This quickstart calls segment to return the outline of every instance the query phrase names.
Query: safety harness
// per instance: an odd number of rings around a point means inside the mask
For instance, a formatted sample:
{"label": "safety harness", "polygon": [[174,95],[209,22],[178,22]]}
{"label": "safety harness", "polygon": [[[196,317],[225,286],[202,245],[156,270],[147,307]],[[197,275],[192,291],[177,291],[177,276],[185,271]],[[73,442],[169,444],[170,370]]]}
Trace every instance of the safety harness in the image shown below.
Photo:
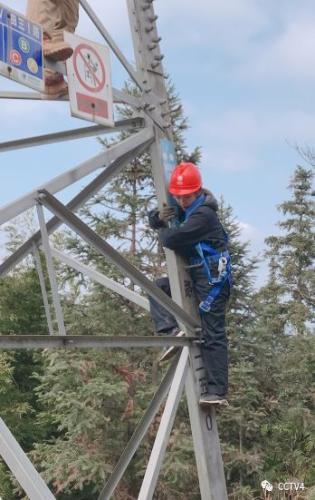
{"label": "safety harness", "polygon": [[[201,313],[208,313],[211,309],[212,304],[218,296],[226,282],[232,284],[231,263],[229,252],[226,250],[220,252],[214,248],[209,244],[205,242],[200,242],[194,246],[199,257],[191,257],[189,260],[189,264],[188,268],[203,267],[204,270],[207,277],[210,288],[208,295],[199,305],[199,309]],[[186,221],[195,210],[205,202],[205,195],[201,194],[185,211],[185,216],[184,221]],[[212,266],[217,264],[218,276],[216,277],[212,276],[211,271]],[[224,239],[226,246],[228,243],[228,236],[224,229]]]}

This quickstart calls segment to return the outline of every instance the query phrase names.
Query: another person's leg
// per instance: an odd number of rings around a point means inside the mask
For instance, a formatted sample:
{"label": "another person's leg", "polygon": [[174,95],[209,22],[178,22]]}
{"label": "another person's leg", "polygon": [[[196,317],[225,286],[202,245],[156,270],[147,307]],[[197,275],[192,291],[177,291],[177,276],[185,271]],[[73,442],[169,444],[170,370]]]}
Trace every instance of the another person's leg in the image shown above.
{"label": "another person's leg", "polygon": [[79,19],[79,0],[52,0],[58,6],[58,10],[60,13],[54,24],[51,34],[53,40],[63,40],[63,31],[74,33],[78,23]]}
{"label": "another person's leg", "polygon": [[[26,16],[32,21],[42,25],[44,32],[44,56],[55,61],[63,61],[70,57],[73,51],[71,47],[63,41],[63,30],[74,32],[78,22],[79,14],[79,0],[28,0]],[[45,73],[45,97],[54,99],[63,95],[67,94],[67,87],[62,74],[46,68]]]}
{"label": "another person's leg", "polygon": [[28,0],[26,15],[30,20],[42,25],[44,32],[44,55],[54,60],[59,61],[65,60],[72,55],[72,50],[70,46],[63,41],[63,31],[74,32],[78,23],[79,15],[79,0]]}

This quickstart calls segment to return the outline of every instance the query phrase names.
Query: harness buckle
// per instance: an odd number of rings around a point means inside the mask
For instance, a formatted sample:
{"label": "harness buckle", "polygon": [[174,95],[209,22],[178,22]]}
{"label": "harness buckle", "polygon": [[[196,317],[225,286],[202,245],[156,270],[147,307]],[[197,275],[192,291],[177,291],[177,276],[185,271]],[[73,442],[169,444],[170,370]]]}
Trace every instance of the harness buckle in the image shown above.
{"label": "harness buckle", "polygon": [[199,307],[200,311],[205,312],[203,313],[207,313],[210,311],[212,303],[213,303],[214,299],[210,294],[201,302],[200,301]]}
{"label": "harness buckle", "polygon": [[226,257],[222,256],[219,258],[218,269],[219,275],[223,274],[226,271],[227,265],[228,262]]}

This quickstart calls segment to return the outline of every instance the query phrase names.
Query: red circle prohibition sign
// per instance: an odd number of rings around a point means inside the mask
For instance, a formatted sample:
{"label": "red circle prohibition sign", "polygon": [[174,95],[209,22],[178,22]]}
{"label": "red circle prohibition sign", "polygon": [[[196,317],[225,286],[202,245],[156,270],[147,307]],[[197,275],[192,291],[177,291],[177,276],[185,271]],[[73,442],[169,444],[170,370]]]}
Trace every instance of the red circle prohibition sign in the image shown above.
{"label": "red circle prohibition sign", "polygon": [[[73,59],[74,69],[77,77],[82,86],[86,89],[91,92],[97,92],[101,91],[105,84],[106,79],[106,75],[105,68],[104,64],[96,50],[92,47],[86,44],[80,44],[74,49]],[[94,86],[87,84],[85,80],[83,80],[81,75],[80,75],[77,62],[78,58],[81,58],[85,67],[91,74],[95,84]],[[95,56],[99,65],[101,69],[101,76],[100,78],[95,74],[96,72],[92,65],[91,61],[84,55],[83,50],[87,50]]]}

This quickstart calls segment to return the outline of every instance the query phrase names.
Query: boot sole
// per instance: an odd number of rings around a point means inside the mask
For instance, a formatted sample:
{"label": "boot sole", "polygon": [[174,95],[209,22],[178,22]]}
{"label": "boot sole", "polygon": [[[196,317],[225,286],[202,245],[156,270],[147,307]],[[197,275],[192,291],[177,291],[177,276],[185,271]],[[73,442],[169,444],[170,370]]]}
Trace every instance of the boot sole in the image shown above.
{"label": "boot sole", "polygon": [[58,50],[54,50],[48,51],[50,50],[44,50],[44,56],[56,62],[60,61],[64,61],[71,57],[73,53],[73,49],[71,48],[65,48]]}
{"label": "boot sole", "polygon": [[200,406],[204,407],[208,407],[212,405],[223,406],[229,406],[229,404],[227,400],[215,400],[213,401],[201,401],[199,402]]}
{"label": "boot sole", "polygon": [[64,88],[66,89],[61,90],[55,94],[49,94],[41,93],[41,99],[44,100],[58,100],[58,99],[67,95],[68,95],[68,88]]}

